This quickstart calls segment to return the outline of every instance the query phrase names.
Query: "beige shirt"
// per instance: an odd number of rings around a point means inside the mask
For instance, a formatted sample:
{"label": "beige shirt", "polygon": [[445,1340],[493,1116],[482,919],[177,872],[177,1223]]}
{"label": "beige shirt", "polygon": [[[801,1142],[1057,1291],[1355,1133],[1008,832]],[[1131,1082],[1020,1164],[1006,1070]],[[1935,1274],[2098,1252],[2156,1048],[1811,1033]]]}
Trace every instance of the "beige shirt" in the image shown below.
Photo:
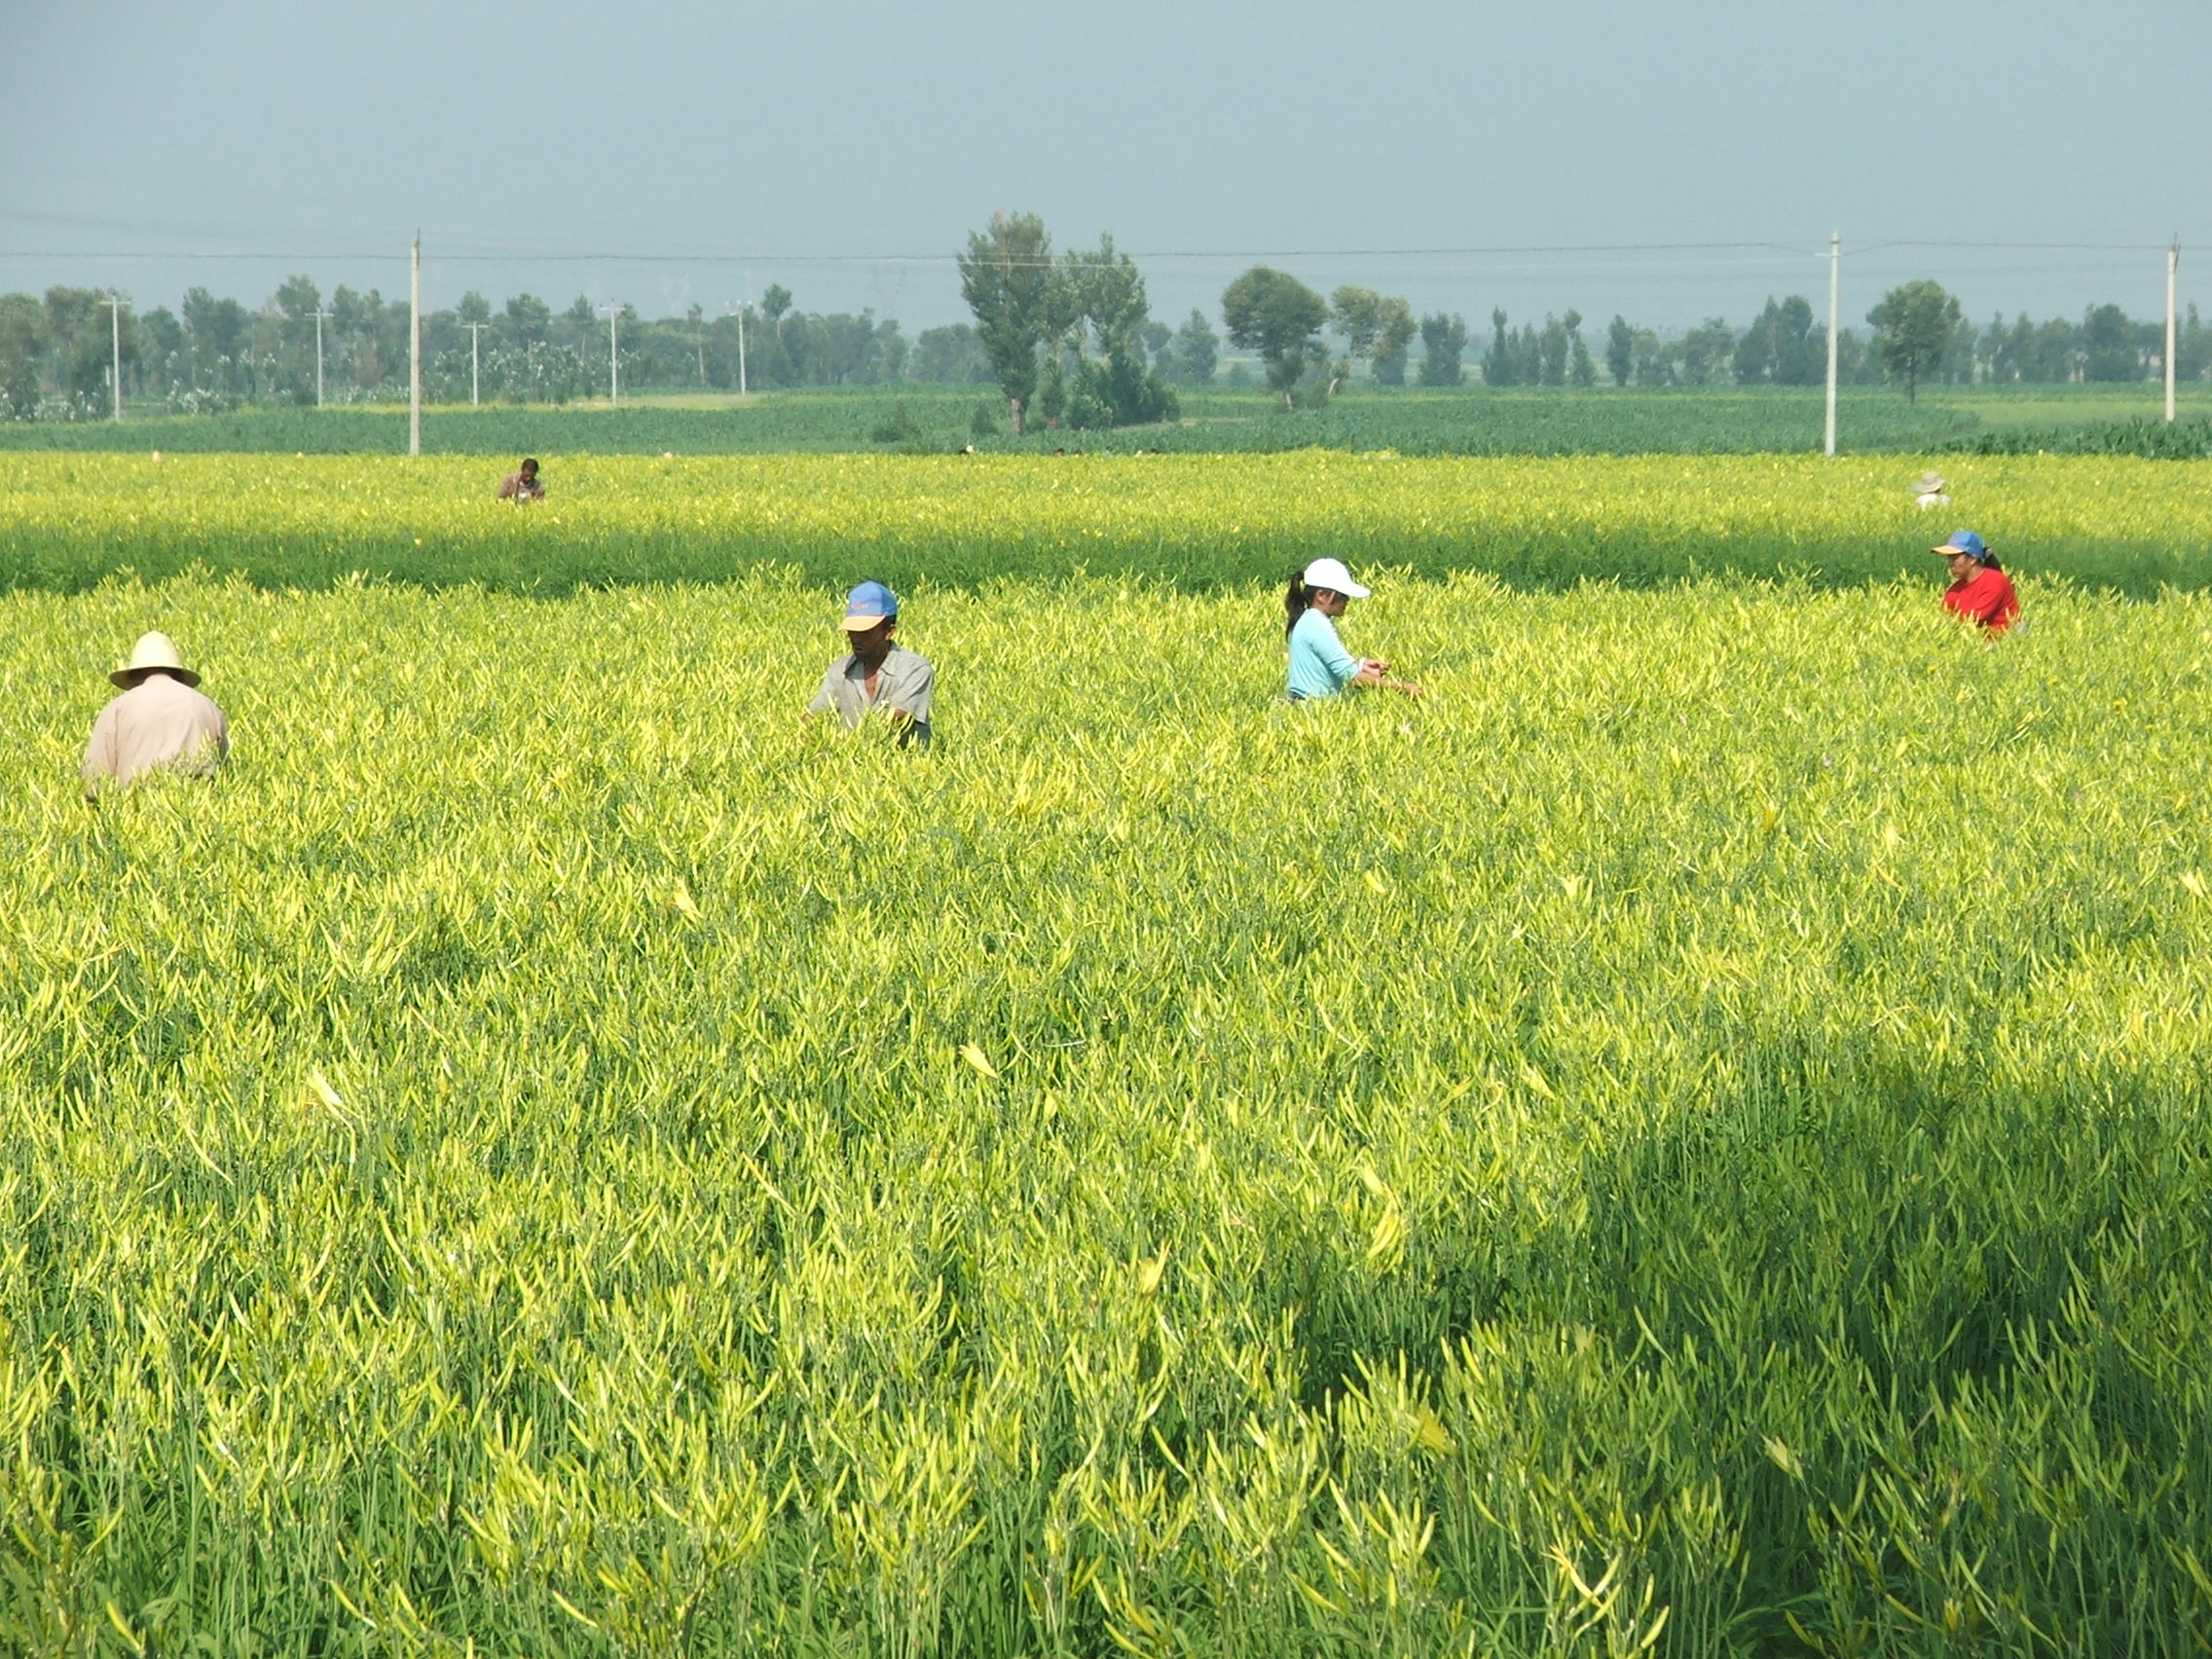
{"label": "beige shirt", "polygon": [[93,727],[82,769],[88,799],[94,798],[105,784],[127,785],[144,771],[161,767],[205,777],[221,764],[228,752],[227,722],[218,705],[199,691],[165,673],[153,673],[104,707]]}
{"label": "beige shirt", "polygon": [[930,707],[934,688],[934,667],[926,658],[894,644],[880,665],[873,698],[867,693],[866,671],[855,654],[848,652],[830,664],[809,708],[810,714],[835,714],[847,727],[858,727],[873,710],[882,709],[906,717],[910,723],[898,737],[902,747],[911,742],[926,750],[931,744]]}

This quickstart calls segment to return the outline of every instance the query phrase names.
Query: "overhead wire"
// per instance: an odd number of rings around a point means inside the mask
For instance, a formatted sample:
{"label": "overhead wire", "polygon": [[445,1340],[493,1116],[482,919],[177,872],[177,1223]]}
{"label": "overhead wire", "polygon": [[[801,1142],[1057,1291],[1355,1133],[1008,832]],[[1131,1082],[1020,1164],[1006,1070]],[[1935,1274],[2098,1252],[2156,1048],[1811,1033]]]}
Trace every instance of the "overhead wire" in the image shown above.
{"label": "overhead wire", "polygon": [[[1816,250],[1780,243],[1745,242],[1570,243],[1421,248],[1190,249],[1116,249],[1133,259],[1221,261],[1255,259],[1364,259],[1474,258],[1686,252],[1762,252],[1820,258]],[[797,264],[847,265],[939,265],[958,262],[964,253],[712,252],[660,250],[606,250],[590,252],[522,249],[489,252],[464,251],[440,250],[436,256],[444,263]],[[0,257],[103,259],[353,260],[405,258],[405,251],[346,249],[291,250],[231,248],[211,250],[82,249],[0,249]],[[1058,266],[1057,258],[999,260],[992,263],[1014,268]]]}
{"label": "overhead wire", "polygon": [[[1620,276],[1670,289],[1705,274],[1826,261],[1830,246],[1754,240],[1504,243],[1396,247],[1161,248],[1115,250],[1158,268],[1270,261],[1385,264],[1398,268],[1400,276],[1472,276],[1476,265],[1522,281],[1547,276]],[[730,251],[708,249],[578,249],[556,235],[534,245],[501,245],[502,237],[477,234],[448,245],[428,238],[427,260],[446,267],[579,267],[828,270],[872,268],[878,305],[886,280],[903,297],[907,270],[943,270],[967,259],[966,250],[933,252]],[[1906,252],[2011,255],[1998,264],[1973,263],[1982,276],[2050,276],[2059,265],[2093,271],[2102,261],[2081,255],[2134,259],[2166,251],[2169,244],[2128,241],[1891,238],[1837,245],[1842,260],[1879,265],[1884,256]],[[83,248],[0,246],[0,264],[37,261],[224,264],[398,266],[408,259],[407,243],[363,246]],[[176,222],[105,220],[0,205],[0,221],[92,226],[179,240]],[[1057,268],[1065,255],[994,261],[1006,269]],[[2077,256],[2044,261],[2022,261],[2018,255]]]}
{"label": "overhead wire", "polygon": [[[1813,259],[1827,257],[1828,247],[1755,239],[1715,240],[1548,242],[1381,247],[1121,248],[1132,259],[1213,261],[1256,259],[1378,260],[1500,258],[1686,253],[1767,253]],[[964,258],[962,251],[866,251],[863,252],[604,248],[597,250],[525,245],[487,249],[483,240],[472,238],[436,255],[445,263],[805,264],[814,265],[942,265]],[[405,257],[392,249],[233,247],[215,249],[129,249],[0,248],[0,257],[25,258],[259,260],[379,260]],[[2167,243],[1895,238],[1841,244],[1844,258],[1895,250],[2076,251],[2132,253],[2163,251]],[[131,228],[127,222],[0,205],[0,220]],[[1051,259],[1015,259],[997,262],[1017,268],[1058,263]],[[171,220],[159,226],[165,236],[180,228]]]}

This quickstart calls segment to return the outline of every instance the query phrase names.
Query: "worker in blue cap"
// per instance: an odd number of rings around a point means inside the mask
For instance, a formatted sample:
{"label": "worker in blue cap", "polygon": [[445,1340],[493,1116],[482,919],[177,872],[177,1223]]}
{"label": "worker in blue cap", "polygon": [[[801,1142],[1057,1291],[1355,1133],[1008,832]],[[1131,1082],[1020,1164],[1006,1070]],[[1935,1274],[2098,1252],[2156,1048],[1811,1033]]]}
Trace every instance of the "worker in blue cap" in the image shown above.
{"label": "worker in blue cap", "polygon": [[830,664],[809,708],[810,715],[835,714],[847,728],[859,728],[871,714],[883,717],[896,733],[899,746],[930,747],[930,707],[935,672],[928,659],[896,644],[898,599],[886,585],[870,579],[851,589],[841,624],[851,650]]}
{"label": "worker in blue cap", "polygon": [[1958,531],[1931,551],[1946,559],[1953,580],[1942,596],[1944,608],[1993,634],[2005,632],[2017,620],[2020,607],[2012,582],[1981,536],[1972,531]]}

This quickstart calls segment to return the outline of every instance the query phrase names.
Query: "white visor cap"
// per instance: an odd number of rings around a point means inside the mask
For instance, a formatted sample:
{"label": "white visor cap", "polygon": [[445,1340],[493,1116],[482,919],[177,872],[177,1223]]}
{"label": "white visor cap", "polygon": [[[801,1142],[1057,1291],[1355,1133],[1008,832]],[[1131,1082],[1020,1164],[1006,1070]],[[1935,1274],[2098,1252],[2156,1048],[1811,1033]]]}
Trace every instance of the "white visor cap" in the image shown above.
{"label": "white visor cap", "polygon": [[1324,557],[1309,564],[1303,572],[1303,579],[1309,588],[1324,589],[1340,593],[1350,599],[1363,599],[1370,596],[1371,590],[1355,581],[1343,562],[1333,557]]}

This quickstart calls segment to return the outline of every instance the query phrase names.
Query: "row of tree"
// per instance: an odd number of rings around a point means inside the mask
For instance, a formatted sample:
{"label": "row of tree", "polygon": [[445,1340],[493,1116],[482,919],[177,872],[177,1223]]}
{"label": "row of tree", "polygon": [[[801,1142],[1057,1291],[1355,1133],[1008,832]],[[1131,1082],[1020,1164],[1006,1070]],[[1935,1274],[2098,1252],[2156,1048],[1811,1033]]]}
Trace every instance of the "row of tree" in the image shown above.
{"label": "row of tree", "polygon": [[[1041,386],[1050,389],[1038,406],[1056,419],[1058,384],[1071,371],[1087,390],[1069,409],[1070,424],[1120,424],[1155,417],[1162,402],[1129,391],[1143,381],[1139,343],[1148,338],[1141,277],[1106,238],[1097,251],[1051,259],[1050,239],[1036,214],[1001,214],[972,236],[960,265],[977,345],[1006,396],[1017,433]],[[1838,378],[1854,384],[1889,378],[1914,396],[1921,381],[2125,381],[2162,372],[2163,326],[2131,320],[2114,304],[2089,308],[2082,323],[1995,319],[1985,331],[1966,321],[1959,301],[1934,281],[1918,280],[1891,289],[1867,314],[1868,338],[1843,329],[1835,341]],[[1222,294],[1222,316],[1230,344],[1255,354],[1285,410],[1325,401],[1361,369],[1378,385],[1403,385],[1416,333],[1423,343],[1418,378],[1425,385],[1460,385],[1468,328],[1455,313],[1416,317],[1407,299],[1349,284],[1325,297],[1286,273],[1260,265],[1240,274]],[[1716,316],[1670,340],[1616,315],[1607,329],[1604,365],[1616,385],[1815,385],[1827,373],[1828,340],[1805,296],[1773,299],[1741,332]],[[1488,385],[1595,386],[1599,372],[1575,310],[1514,329],[1499,309],[1480,373]],[[1196,312],[1171,346],[1158,337],[1152,376],[1215,360],[1208,323]],[[2176,374],[2195,379],[2212,370],[2212,337],[2193,305],[2176,343]],[[1117,275],[1104,310],[1093,289],[1108,270]]]}
{"label": "row of tree", "polygon": [[[1914,394],[1919,384],[2128,382],[2163,376],[2163,320],[2131,319],[2117,304],[2089,307],[2079,324],[2063,317],[2035,322],[2022,313],[2009,325],[2001,313],[1982,328],[1966,318],[1960,302],[1936,282],[1921,280],[1892,288],[1868,313],[1869,336],[1846,328],[1838,335],[1838,374],[1846,385],[1891,380]],[[1619,385],[1819,385],[1825,377],[1826,332],[1802,295],[1770,300],[1761,314],[1740,333],[1716,316],[1669,341],[1615,316],[1606,342],[1606,367]],[[2192,304],[2176,329],[2176,378],[2193,381],[2212,374],[2212,332]],[[1500,339],[1485,368],[1493,383],[1530,378],[1528,330],[1517,347],[1506,340],[1502,314],[1496,315]],[[1559,384],[1549,367],[1540,378]]]}
{"label": "row of tree", "polygon": [[[2162,375],[2163,323],[2131,319],[2116,304],[2089,308],[2079,326],[2061,317],[2036,324],[2023,313],[2008,326],[2001,315],[1979,330],[1941,285],[1923,279],[1893,288],[1867,314],[1868,336],[1844,328],[1837,339],[1838,378],[1847,385],[1894,381],[1915,395],[1919,383],[2125,382]],[[1233,343],[1258,351],[1270,368],[1270,382],[1290,406],[1330,357],[1320,336],[1326,327],[1343,341],[1343,354],[1328,370],[1323,388],[1331,393],[1363,358],[1380,384],[1401,384],[1414,326],[1406,301],[1343,287],[1328,301],[1282,274],[1258,267],[1233,282],[1223,301]],[[1617,386],[1819,385],[1826,376],[1827,339],[1805,296],[1773,300],[1741,331],[1716,316],[1672,338],[1614,316],[1604,338],[1604,367]],[[1492,313],[1493,338],[1479,370],[1488,386],[1594,387],[1599,375],[1575,310],[1514,329],[1502,309]],[[1419,320],[1421,383],[1459,385],[1467,328],[1458,316],[1438,313]],[[2212,333],[2193,304],[2176,331],[2176,377],[2196,380],[2212,373]]]}
{"label": "row of tree", "polygon": [[[477,292],[424,316],[425,392],[434,401],[567,401],[605,392],[613,337],[625,387],[719,388],[908,382],[999,385],[1017,431],[1034,416],[1077,427],[1157,421],[1176,412],[1176,389],[1214,382],[1224,340],[1201,310],[1173,329],[1149,315],[1142,274],[1111,240],[1056,256],[1036,215],[1000,215],[972,238],[959,269],[974,320],[925,330],[910,343],[892,317],[802,312],[780,285],[738,313],[645,319],[626,306],[612,319],[581,296],[561,312],[526,292],[496,308]],[[108,412],[111,361],[120,354],[125,396],[181,411],[233,407],[241,401],[396,400],[407,391],[407,306],[341,285],[326,298],[309,276],[296,276],[256,311],[195,286],[179,306],[139,313],[95,289],[0,295],[0,419],[88,418]],[[1417,317],[1407,299],[1349,284],[1325,297],[1284,273],[1257,266],[1228,285],[1220,313],[1229,344],[1257,357],[1271,391],[1287,407],[1324,403],[1353,378],[1383,384],[1592,387],[1601,372],[1577,311],[1516,326],[1493,311],[1490,345],[1470,363],[1465,319],[1443,312]],[[2117,304],[2090,308],[2081,319],[1966,321],[1959,302],[1933,281],[1893,288],[1868,314],[1869,334],[1841,331],[1838,375],[1849,385],[1891,379],[1914,393],[1921,383],[2125,381],[2162,374],[2163,324],[2130,318]],[[1618,386],[1818,385],[1825,375],[1826,336],[1806,297],[1773,300],[1742,329],[1717,316],[1669,337],[1615,315],[1603,338],[1602,368]],[[2194,380],[2212,372],[2212,334],[2192,306],[2177,338],[2177,375]]]}
{"label": "row of tree", "polygon": [[[118,359],[125,395],[185,412],[232,407],[241,402],[390,400],[407,394],[410,316],[406,304],[341,285],[325,300],[311,277],[292,276],[257,311],[195,286],[174,313],[165,306],[141,313],[98,290],[55,287],[43,296],[0,294],[0,419],[83,418],[107,413]],[[755,387],[867,384],[907,379],[911,349],[895,318],[798,311],[789,290],[773,285],[758,304],[714,318],[695,306],[682,318],[645,319],[628,305],[611,316],[582,296],[561,312],[532,293],[517,294],[497,310],[478,292],[424,316],[424,392],[434,401],[566,401],[606,391],[616,349],[623,385],[734,389],[741,379]]]}

